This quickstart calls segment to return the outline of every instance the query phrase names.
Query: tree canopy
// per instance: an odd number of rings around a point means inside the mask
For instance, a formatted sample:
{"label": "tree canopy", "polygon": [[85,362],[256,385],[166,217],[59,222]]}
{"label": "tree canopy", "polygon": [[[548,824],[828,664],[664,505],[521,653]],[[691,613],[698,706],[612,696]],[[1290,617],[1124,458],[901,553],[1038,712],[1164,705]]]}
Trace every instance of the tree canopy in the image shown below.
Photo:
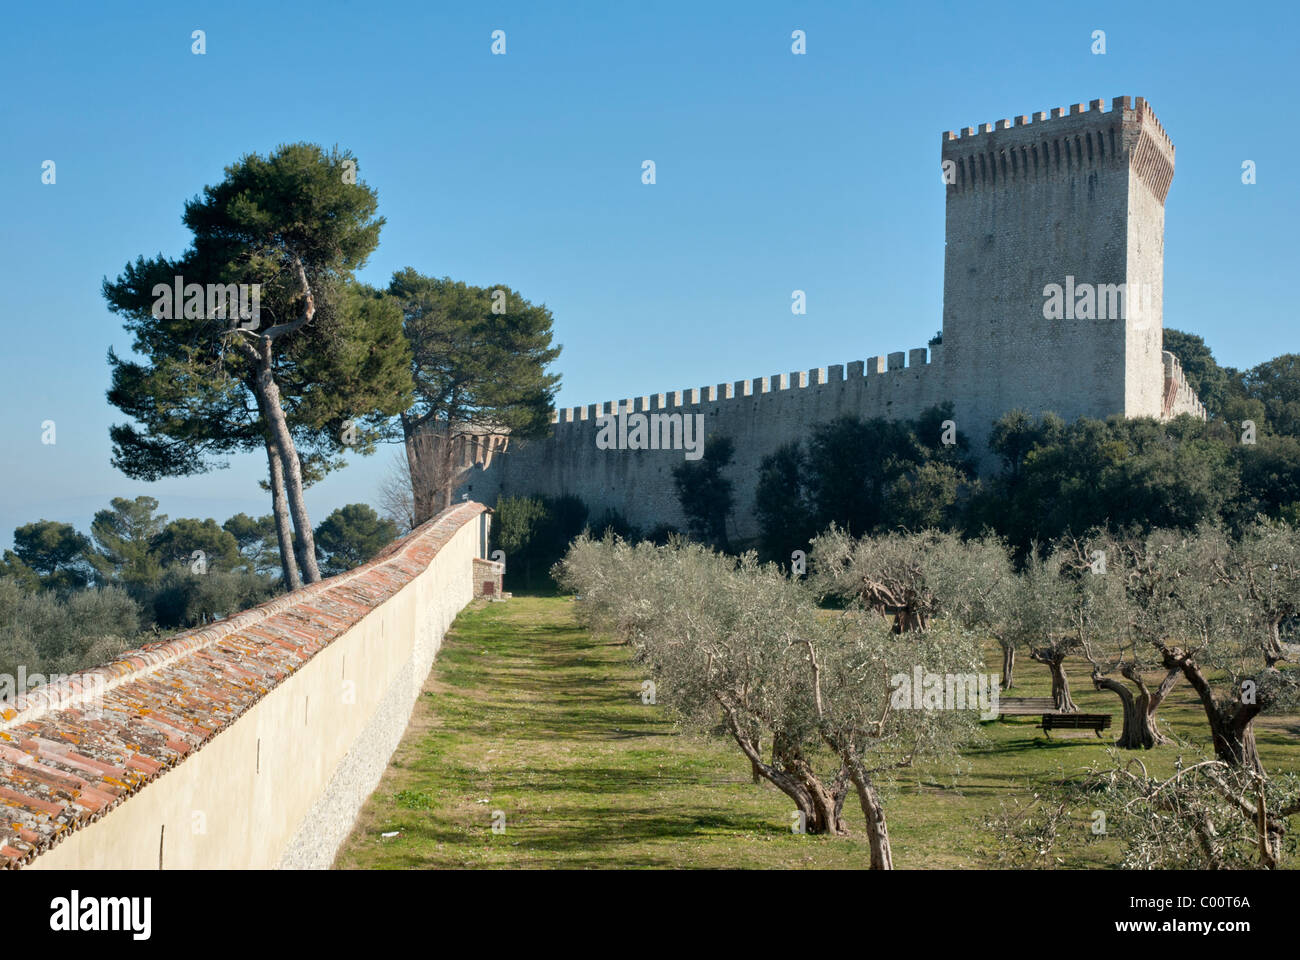
{"label": "tree canopy", "polygon": [[509,435],[516,440],[546,433],[560,377],[546,371],[562,349],[552,345],[552,313],[543,305],[534,305],[505,284],[479,287],[446,278],[428,277],[409,267],[395,273],[387,293],[402,306],[404,333],[410,348],[410,375],[414,385],[414,403],[399,416],[415,498],[415,518],[417,525],[450,504],[456,476],[454,457],[466,437]]}
{"label": "tree canopy", "polygon": [[[110,308],[123,317],[141,361],[108,355],[113,377],[108,399],[136,422],[113,426],[114,465],[130,476],[146,479],[203,472],[221,464],[230,453],[264,447],[268,455],[272,504],[287,585],[320,577],[302,493],[305,482],[340,463],[338,456],[347,446],[364,453],[373,447],[380,424],[405,409],[410,401],[409,349],[399,333],[400,309],[380,293],[354,284],[352,277],[376,246],[381,226],[375,191],[356,179],[356,162],[350,153],[299,143],[282,146],[266,157],[250,154],[225,169],[225,178],[185,204],[183,222],[193,235],[192,246],[178,258],[139,258],[103,289]],[[214,289],[257,289],[257,310],[234,310],[227,295],[202,297]],[[183,309],[171,289],[188,290]]]}
{"label": "tree canopy", "polygon": [[365,504],[350,504],[334,510],[316,529],[316,543],[323,559],[322,570],[328,575],[342,573],[367,561],[394,539],[397,533],[396,525],[390,520],[379,517],[373,508]]}

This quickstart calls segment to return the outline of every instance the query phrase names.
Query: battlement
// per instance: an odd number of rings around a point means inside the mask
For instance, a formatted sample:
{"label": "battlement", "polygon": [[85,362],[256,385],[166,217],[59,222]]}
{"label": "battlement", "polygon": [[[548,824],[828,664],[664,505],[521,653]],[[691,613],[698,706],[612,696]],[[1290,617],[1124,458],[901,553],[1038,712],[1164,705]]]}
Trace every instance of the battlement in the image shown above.
{"label": "battlement", "polygon": [[913,348],[905,353],[900,351],[859,361],[723,383],[578,406],[559,408],[552,413],[551,423],[578,423],[617,413],[679,411],[719,402],[740,400],[860,380],[894,380],[910,371],[928,369],[940,362],[942,346],[937,344],[932,347]]}
{"label": "battlement", "polygon": [[1163,203],[1174,170],[1174,145],[1148,103],[1141,97],[1113,97],[1109,110],[1102,99],[1041,112],[965,128],[960,135],[950,130],[941,135],[942,159],[955,162],[954,177],[948,188],[957,192],[1107,164],[1130,164]]}
{"label": "battlement", "polygon": [[1170,418],[1187,413],[1204,421],[1207,417],[1207,411],[1187,379],[1180,362],[1176,356],[1169,351],[1162,351],[1162,360],[1164,376],[1164,390],[1162,412],[1163,418]]}

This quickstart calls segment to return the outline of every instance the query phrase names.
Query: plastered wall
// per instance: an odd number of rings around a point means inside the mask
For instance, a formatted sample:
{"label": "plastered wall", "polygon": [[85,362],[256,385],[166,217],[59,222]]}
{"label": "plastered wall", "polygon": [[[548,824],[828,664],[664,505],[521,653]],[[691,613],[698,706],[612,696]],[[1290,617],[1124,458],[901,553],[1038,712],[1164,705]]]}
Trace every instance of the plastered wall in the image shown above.
{"label": "plastered wall", "polygon": [[406,726],[412,708],[448,627],[473,596],[473,559],[482,555],[487,525],[476,512],[453,533],[421,573],[352,626],[187,759],[89,825],[35,859],[29,869],[88,868],[255,868],[328,866],[366,797],[373,790]]}

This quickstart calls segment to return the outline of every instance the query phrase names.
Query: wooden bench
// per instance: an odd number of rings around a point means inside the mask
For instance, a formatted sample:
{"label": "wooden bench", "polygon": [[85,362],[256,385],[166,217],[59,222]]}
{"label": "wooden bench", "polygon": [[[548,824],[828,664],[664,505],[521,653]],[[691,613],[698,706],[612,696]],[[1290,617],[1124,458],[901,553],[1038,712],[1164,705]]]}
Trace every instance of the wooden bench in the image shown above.
{"label": "wooden bench", "polygon": [[999,716],[1022,716],[1048,714],[1057,712],[1054,702],[1050,697],[1033,698],[1014,698],[1000,697],[998,702]]}
{"label": "wooden bench", "polygon": [[1075,713],[1071,714],[1049,713],[1042,716],[1042,728],[1050,739],[1052,729],[1093,729],[1099,739],[1102,735],[1102,731],[1110,727],[1112,719],[1111,715],[1105,714],[1091,714]]}

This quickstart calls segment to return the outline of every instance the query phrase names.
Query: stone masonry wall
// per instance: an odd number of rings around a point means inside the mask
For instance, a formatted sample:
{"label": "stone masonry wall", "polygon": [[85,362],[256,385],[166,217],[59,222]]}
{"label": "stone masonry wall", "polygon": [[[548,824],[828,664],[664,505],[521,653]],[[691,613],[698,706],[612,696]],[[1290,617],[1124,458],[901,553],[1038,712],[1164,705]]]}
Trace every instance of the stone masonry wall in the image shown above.
{"label": "stone masonry wall", "polygon": [[499,494],[577,495],[587,503],[594,523],[606,509],[615,509],[646,531],[664,522],[685,530],[685,520],[677,500],[672,471],[685,460],[682,450],[604,450],[597,448],[597,416],[614,411],[704,414],[704,436],[716,433],[732,438],[736,453],[728,474],[734,481],[735,509],[729,535],[738,542],[758,535],[753,501],[761,459],[788,442],[808,440],[812,426],[845,415],[910,419],[945,399],[941,346],[934,347],[932,363],[926,348],[816,369],[559,410],[553,438],[516,442],[472,468],[458,494],[492,505]]}
{"label": "stone masonry wall", "polygon": [[[1160,353],[1164,199],[1173,170],[1173,148],[1144,101],[1119,96],[1106,111],[1101,100],[1008,120],[942,136],[942,158],[955,164],[954,182],[947,186],[943,337],[959,424],[981,448],[990,424],[1005,411],[1019,407],[1035,414],[1050,409],[1066,418],[1159,415],[1163,380]],[[1081,319],[1045,319],[1045,285],[1127,285],[1127,315]]]}

